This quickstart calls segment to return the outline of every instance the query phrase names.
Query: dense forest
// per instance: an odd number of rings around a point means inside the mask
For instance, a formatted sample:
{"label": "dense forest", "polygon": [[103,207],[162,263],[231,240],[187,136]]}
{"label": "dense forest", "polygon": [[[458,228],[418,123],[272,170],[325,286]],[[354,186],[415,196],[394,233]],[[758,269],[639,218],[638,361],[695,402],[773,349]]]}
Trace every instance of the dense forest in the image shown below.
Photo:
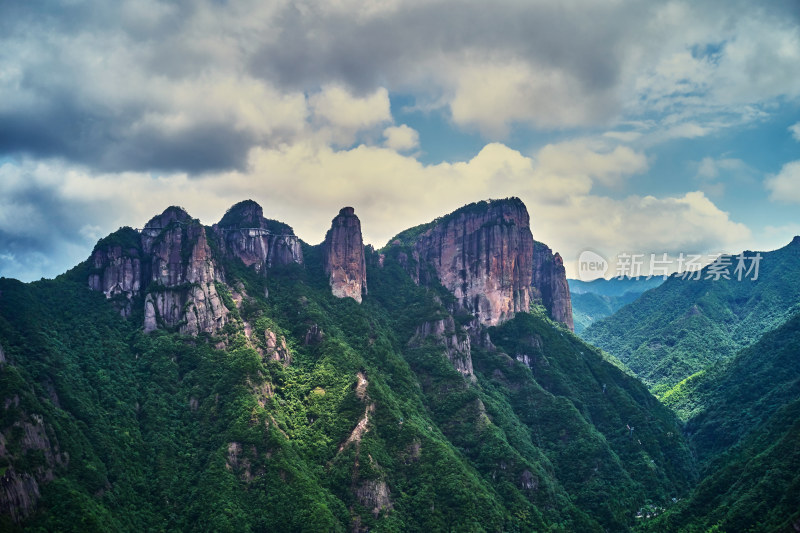
{"label": "dense forest", "polygon": [[[591,325],[582,335],[587,341],[613,354],[625,364],[660,397],[683,380],[717,362],[729,359],[741,349],[757,342],[762,335],[784,323],[800,311],[800,287],[795,281],[800,270],[800,238],[796,238],[789,245],[772,252],[761,252],[757,277],[743,276],[740,281],[736,276],[720,277],[710,276],[707,269],[700,274],[700,279],[673,275],[660,286],[644,293],[639,299],[610,316]],[[746,258],[756,257],[756,252],[746,252]],[[735,266],[736,258],[729,258]]]}
{"label": "dense forest", "polygon": [[[230,312],[224,325],[213,331],[189,334],[159,315],[158,329],[145,334],[146,294],[198,290],[197,284],[154,285],[134,296],[104,294],[86,286],[99,269],[90,259],[55,279],[28,283],[0,278],[0,461],[3,495],[0,529],[7,531],[548,531],[703,530],[721,525],[723,531],[787,528],[798,520],[797,319],[750,348],[681,384],[661,402],[619,362],[552,320],[540,302],[494,326],[481,325],[414,253],[419,236],[442,222],[405,232],[382,250],[363,248],[368,287],[361,301],[333,296],[326,266],[330,246],[299,244],[303,260],[259,270],[226,253],[209,237],[215,267],[225,276],[203,289],[217,296]],[[94,257],[122,246],[131,256],[142,252],[131,229],[124,229],[98,243]],[[196,221],[174,220],[160,231],[174,233],[183,247],[203,241]],[[182,312],[199,316],[199,300],[186,300]],[[291,230],[287,225],[262,223],[264,234]],[[748,487],[729,483],[746,474]],[[194,251],[176,259],[185,262],[197,259]],[[489,207],[473,203],[466,215]]]}

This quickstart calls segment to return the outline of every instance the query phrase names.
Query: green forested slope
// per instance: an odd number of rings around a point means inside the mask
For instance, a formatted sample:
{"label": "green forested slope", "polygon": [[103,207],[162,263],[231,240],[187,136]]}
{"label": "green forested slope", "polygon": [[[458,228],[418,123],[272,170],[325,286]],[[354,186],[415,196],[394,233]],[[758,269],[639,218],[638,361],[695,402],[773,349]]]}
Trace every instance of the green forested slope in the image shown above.
{"label": "green forested slope", "polygon": [[729,361],[718,364],[682,383],[665,396],[664,401],[688,418],[685,430],[700,460],[702,479],[692,495],[652,523],[653,531],[703,531],[715,527],[722,531],[790,531],[800,527],[800,356],[800,314],[776,330],[767,334],[756,344],[742,351]]}
{"label": "green forested slope", "polygon": [[[103,295],[86,289],[86,265],[55,280],[27,284],[0,279],[0,342],[7,362],[0,364],[0,399],[2,403],[0,468],[34,478],[42,497],[23,525],[27,531],[145,531],[331,531],[369,528],[376,531],[435,531],[626,530],[641,505],[662,503],[687,492],[694,478],[693,466],[673,416],[638,383],[604,360],[600,353],[538,313],[525,314],[489,332],[492,342],[473,343],[474,382],[457,372],[434,340],[408,344],[419,324],[448,316],[446,290],[415,285],[391,250],[380,267],[376,252],[368,256],[370,292],[361,305],[331,296],[317,247],[304,247],[306,265],[271,270],[266,279],[233,260],[223,261],[227,285],[218,288],[238,316],[219,336],[184,337],[166,330],[143,335],[140,314],[123,320]],[[284,358],[271,357],[268,331],[287,341]],[[1,517],[3,529],[16,528],[7,514]],[[472,317],[456,316],[456,324],[467,324]]]}
{"label": "green forested slope", "polygon": [[620,296],[611,296],[586,292],[588,293],[571,293],[571,300],[573,312],[573,317],[576,334],[580,335],[590,326],[594,323],[606,317],[611,315],[626,305],[636,300],[641,295],[638,293],[626,293]]}
{"label": "green forested slope", "polygon": [[587,341],[602,348],[618,358],[659,396],[684,379],[714,363],[731,357],[740,349],[756,342],[763,333],[779,326],[800,310],[800,286],[795,281],[800,274],[800,238],[796,238],[792,243],[779,250],[762,254],[757,281],[745,276],[740,282],[734,275],[729,279],[706,279],[708,272],[704,271],[701,280],[686,280],[673,276],[662,285],[645,293],[636,301],[588,328],[582,335]]}

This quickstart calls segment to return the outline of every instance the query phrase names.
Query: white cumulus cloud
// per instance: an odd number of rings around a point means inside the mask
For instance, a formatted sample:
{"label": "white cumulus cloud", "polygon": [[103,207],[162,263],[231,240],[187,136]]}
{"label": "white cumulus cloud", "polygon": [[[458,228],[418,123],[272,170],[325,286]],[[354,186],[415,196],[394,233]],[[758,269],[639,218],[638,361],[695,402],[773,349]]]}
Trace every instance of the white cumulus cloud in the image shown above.
{"label": "white cumulus cloud", "polygon": [[419,145],[419,134],[416,130],[404,124],[399,126],[392,126],[385,129],[383,133],[385,139],[384,144],[387,147],[399,151],[406,151],[416,149]]}
{"label": "white cumulus cloud", "polygon": [[800,203],[800,160],[787,163],[782,167],[778,174],[766,180],[765,184],[770,193],[770,199],[777,202],[786,203]]}

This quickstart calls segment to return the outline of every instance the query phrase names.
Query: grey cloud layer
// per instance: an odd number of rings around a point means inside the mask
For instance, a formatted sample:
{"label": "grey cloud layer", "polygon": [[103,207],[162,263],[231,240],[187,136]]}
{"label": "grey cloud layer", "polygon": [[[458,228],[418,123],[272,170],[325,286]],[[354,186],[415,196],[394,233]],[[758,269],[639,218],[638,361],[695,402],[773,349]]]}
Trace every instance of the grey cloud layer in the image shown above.
{"label": "grey cloud layer", "polygon": [[[308,95],[331,83],[339,83],[362,95],[381,87],[449,105],[459,96],[456,123],[480,127],[486,116],[469,112],[470,105],[479,94],[470,94],[468,68],[508,63],[506,72],[524,70],[510,90],[530,109],[520,109],[517,119],[548,127],[571,126],[613,120],[630,94],[630,70],[655,58],[659,47],[682,31],[686,17],[669,21],[667,3],[632,1],[503,2],[490,7],[484,2],[342,2],[333,7],[327,2],[144,2],[2,2],[0,10],[0,154],[26,153],[39,157],[61,157],[105,171],[142,170],[203,172],[245,167],[249,148],[289,142],[305,134],[309,124],[303,112],[274,126],[267,112],[262,126],[238,124],[228,108],[235,100],[258,101],[277,109],[283,103],[241,92],[236,84],[254,82],[279,95]],[[720,27],[748,4],[692,3],[692,19],[707,20]],[[235,85],[206,102],[183,103],[193,84],[211,86],[222,81]],[[796,1],[772,2],[756,9],[760,18],[797,17]],[[499,122],[515,121],[509,109]],[[553,99],[527,105],[530,99]]]}
{"label": "grey cloud layer", "polygon": [[[0,169],[0,275],[56,274],[85,256],[95,237],[89,224],[111,231],[120,223],[138,224],[154,213],[153,205],[130,207],[134,201],[179,203],[194,193],[193,206],[225,202],[280,191],[282,203],[302,210],[298,189],[326,192],[312,200],[332,210],[350,199],[331,198],[328,189],[398,205],[394,218],[439,215],[443,198],[432,199],[423,216],[413,194],[427,183],[459,175],[464,198],[445,197],[454,204],[498,191],[498,184],[480,181],[505,164],[487,157],[434,168],[395,151],[416,150],[421,135],[392,121],[387,95],[412,95],[420,107],[440,112],[452,127],[477,128],[488,141],[497,141],[514,122],[541,129],[572,130],[577,138],[587,134],[578,127],[636,122],[635,131],[616,132],[618,143],[639,151],[674,137],[697,137],[759,117],[761,104],[800,96],[800,5],[796,0],[679,2],[566,0],[485,2],[392,0],[282,1],[241,0],[161,3],[155,0],[49,2],[0,0],[0,166],[7,155],[14,162]],[[594,147],[586,152],[587,168],[572,168],[583,160],[568,146],[560,146],[551,173],[540,172],[530,197],[542,198],[555,188],[562,199],[589,194],[592,179],[614,186],[616,166],[603,175]],[[588,213],[586,227],[574,226],[572,236],[589,234],[607,207],[593,197],[575,208]],[[607,148],[627,174],[644,170],[633,163],[646,155]],[[732,232],[728,217],[715,212],[717,223],[709,239]],[[700,212],[709,207],[703,198],[691,197],[679,204]],[[509,195],[534,182],[522,171]],[[366,140],[366,149],[340,152],[331,149]],[[542,216],[557,220],[563,210],[540,205]],[[773,183],[794,185],[798,180],[786,171]],[[48,179],[58,173],[78,173],[82,178]],[[88,200],[91,188],[103,188],[103,194]],[[113,202],[126,202],[125,220]],[[661,204],[665,213],[677,208],[666,199]],[[563,174],[574,178],[566,195]],[[385,138],[388,151],[373,151]],[[83,190],[65,192],[79,182]],[[644,209],[633,201],[632,214]],[[649,230],[636,238],[651,239]],[[537,155],[547,161],[547,148]]]}

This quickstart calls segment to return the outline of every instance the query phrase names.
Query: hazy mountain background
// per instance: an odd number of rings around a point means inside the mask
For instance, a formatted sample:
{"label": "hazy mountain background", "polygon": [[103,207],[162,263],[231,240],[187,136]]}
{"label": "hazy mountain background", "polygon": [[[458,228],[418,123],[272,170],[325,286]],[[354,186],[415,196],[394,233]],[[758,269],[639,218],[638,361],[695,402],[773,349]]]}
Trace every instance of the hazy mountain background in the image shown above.
{"label": "hazy mountain background", "polygon": [[572,305],[575,333],[580,335],[594,322],[611,315],[624,306],[636,300],[641,294],[650,289],[657,287],[665,281],[663,277],[655,277],[647,279],[647,277],[633,278],[625,277],[608,278],[599,278],[588,282],[574,279],[568,279]]}

